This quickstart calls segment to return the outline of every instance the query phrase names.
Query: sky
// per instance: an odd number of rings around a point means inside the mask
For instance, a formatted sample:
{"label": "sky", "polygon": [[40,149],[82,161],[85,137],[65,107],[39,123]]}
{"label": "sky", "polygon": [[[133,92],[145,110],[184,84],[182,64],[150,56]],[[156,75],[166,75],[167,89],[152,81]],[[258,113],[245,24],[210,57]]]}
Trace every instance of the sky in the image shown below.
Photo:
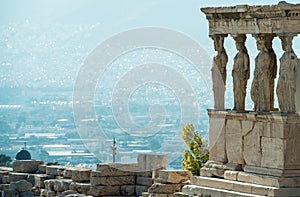
{"label": "sky", "polygon": [[[4,26],[6,28],[13,24],[23,24],[27,22],[33,23],[38,28],[45,29],[46,34],[53,33],[47,30],[47,26],[51,27],[54,23],[57,26],[86,24],[95,26],[89,33],[88,39],[82,37],[82,42],[88,42],[91,50],[110,37],[124,31],[136,28],[147,27],[158,27],[167,28],[181,32],[195,40],[206,49],[211,56],[215,54],[212,41],[208,35],[208,23],[204,15],[199,8],[206,7],[233,6],[238,4],[242,5],[246,4],[251,5],[267,5],[278,4],[279,0],[245,0],[241,1],[231,0],[153,0],[58,0],[5,0],[0,1],[0,28]],[[249,51],[253,57],[257,54],[255,43],[255,39],[248,35],[246,46],[249,46]],[[233,52],[229,56],[234,57],[236,51],[233,39],[229,37],[225,39],[225,48]],[[276,52],[282,53],[279,38],[274,38],[274,48]],[[294,49],[296,54],[300,54],[300,47],[297,47],[300,43],[299,35],[294,41]],[[289,0],[288,3],[300,3],[299,0]]]}
{"label": "sky", "polygon": [[[238,4],[260,5],[269,4],[276,4],[280,1],[268,0],[245,0],[237,2],[236,0],[157,0],[80,0],[25,0],[21,1],[15,0],[0,1],[0,24],[10,24],[8,23],[27,21],[40,23],[87,24],[100,24],[102,28],[103,37],[129,29],[146,26],[156,26],[170,28],[184,33],[201,42],[208,40],[208,25],[204,15],[199,9],[203,7],[222,6],[232,6]],[[297,3],[297,0],[290,0],[289,3]]]}

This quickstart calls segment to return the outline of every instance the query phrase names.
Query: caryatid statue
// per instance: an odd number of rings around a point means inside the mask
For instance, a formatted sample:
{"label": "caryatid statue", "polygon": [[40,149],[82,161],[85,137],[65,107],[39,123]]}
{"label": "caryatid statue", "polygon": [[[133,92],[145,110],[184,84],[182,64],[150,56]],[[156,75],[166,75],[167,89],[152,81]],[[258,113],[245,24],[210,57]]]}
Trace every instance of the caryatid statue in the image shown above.
{"label": "caryatid statue", "polygon": [[214,41],[214,47],[217,52],[216,56],[213,59],[213,65],[211,70],[212,74],[213,85],[214,99],[214,108],[217,109],[225,109],[225,100],[226,80],[226,66],[228,61],[228,57],[224,47],[224,38],[228,35],[215,35],[212,37]]}
{"label": "caryatid statue", "polygon": [[240,111],[244,111],[245,109],[245,100],[246,94],[247,82],[250,76],[250,65],[249,56],[246,47],[245,48],[246,35],[242,34],[240,34],[234,37],[234,38],[238,52],[234,58],[234,63],[232,73],[233,80],[234,102],[234,110]]}
{"label": "caryatid statue", "polygon": [[270,81],[272,78],[271,74],[270,69],[273,65],[272,64],[272,56],[268,50],[266,46],[266,36],[259,34],[260,35],[255,35],[255,37],[257,41],[257,49],[261,52],[256,56],[255,61],[255,65],[254,76],[251,88],[251,98],[254,103],[254,110],[260,112],[269,112],[271,107],[270,99],[271,93]]}
{"label": "caryatid statue", "polygon": [[271,57],[271,61],[270,66],[271,64],[270,71],[270,104],[270,108],[271,110],[274,109],[274,81],[277,75],[277,59],[276,55],[272,46],[272,41],[275,36],[274,34],[266,34],[266,38],[265,43]]}
{"label": "caryatid statue", "polygon": [[284,52],[281,58],[280,59],[280,66],[278,83],[276,92],[278,97],[279,107],[281,111],[281,112],[288,113],[295,113],[295,94],[296,90],[297,68],[297,57],[292,48],[292,45],[293,35],[283,35],[278,37],[281,39],[282,45]]}

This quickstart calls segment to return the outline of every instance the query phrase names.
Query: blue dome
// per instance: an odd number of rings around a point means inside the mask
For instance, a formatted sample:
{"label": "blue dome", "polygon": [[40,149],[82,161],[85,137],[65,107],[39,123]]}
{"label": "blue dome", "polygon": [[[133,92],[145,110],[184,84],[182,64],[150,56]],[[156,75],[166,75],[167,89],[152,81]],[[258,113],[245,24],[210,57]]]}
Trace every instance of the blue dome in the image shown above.
{"label": "blue dome", "polygon": [[16,155],[15,159],[18,160],[30,160],[31,159],[31,155],[28,151],[23,149],[24,150],[20,150]]}

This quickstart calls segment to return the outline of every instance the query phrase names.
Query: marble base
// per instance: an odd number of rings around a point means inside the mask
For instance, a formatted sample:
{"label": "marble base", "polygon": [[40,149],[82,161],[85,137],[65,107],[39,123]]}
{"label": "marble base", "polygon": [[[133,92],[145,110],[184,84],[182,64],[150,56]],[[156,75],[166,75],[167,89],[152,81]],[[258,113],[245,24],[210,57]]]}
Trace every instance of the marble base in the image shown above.
{"label": "marble base", "polygon": [[257,184],[240,182],[240,181],[225,180],[225,179],[206,177],[196,176],[191,178],[191,185],[187,185],[183,187],[182,193],[185,194],[195,196],[201,196],[208,195],[214,197],[237,197],[244,196],[252,197],[273,196],[279,196],[284,197],[299,196],[300,192],[300,187],[296,187],[282,188],[270,186],[265,186]]}

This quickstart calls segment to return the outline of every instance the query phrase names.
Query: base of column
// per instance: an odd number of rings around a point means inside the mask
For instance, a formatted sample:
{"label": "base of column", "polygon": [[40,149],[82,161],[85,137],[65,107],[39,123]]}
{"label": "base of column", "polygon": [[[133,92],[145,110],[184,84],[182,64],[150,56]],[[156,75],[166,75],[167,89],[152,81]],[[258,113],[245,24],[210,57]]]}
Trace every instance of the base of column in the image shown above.
{"label": "base of column", "polygon": [[291,187],[295,188],[299,187],[300,189],[300,177],[281,177],[265,175],[258,174],[245,172],[241,171],[231,171],[229,170],[224,173],[224,178],[225,180],[229,180],[243,182],[247,183],[256,184],[267,186],[282,188],[286,188]]}
{"label": "base of column", "polygon": [[[258,167],[254,166],[246,165],[243,170],[246,172],[258,174],[265,175],[267,175],[279,177],[300,177],[300,170],[298,165],[297,168],[299,169],[276,169],[272,168]],[[300,187],[300,184],[299,185]]]}
{"label": "base of column", "polygon": [[213,197],[215,196],[238,197],[246,196],[251,197],[274,196],[280,196],[284,197],[293,196],[299,196],[300,192],[300,187],[294,187],[284,188],[269,186],[265,186],[257,184],[240,182],[241,181],[235,181],[217,178],[207,177],[196,176],[191,178],[191,185],[185,185],[181,193],[194,196],[200,196],[209,195]]}

